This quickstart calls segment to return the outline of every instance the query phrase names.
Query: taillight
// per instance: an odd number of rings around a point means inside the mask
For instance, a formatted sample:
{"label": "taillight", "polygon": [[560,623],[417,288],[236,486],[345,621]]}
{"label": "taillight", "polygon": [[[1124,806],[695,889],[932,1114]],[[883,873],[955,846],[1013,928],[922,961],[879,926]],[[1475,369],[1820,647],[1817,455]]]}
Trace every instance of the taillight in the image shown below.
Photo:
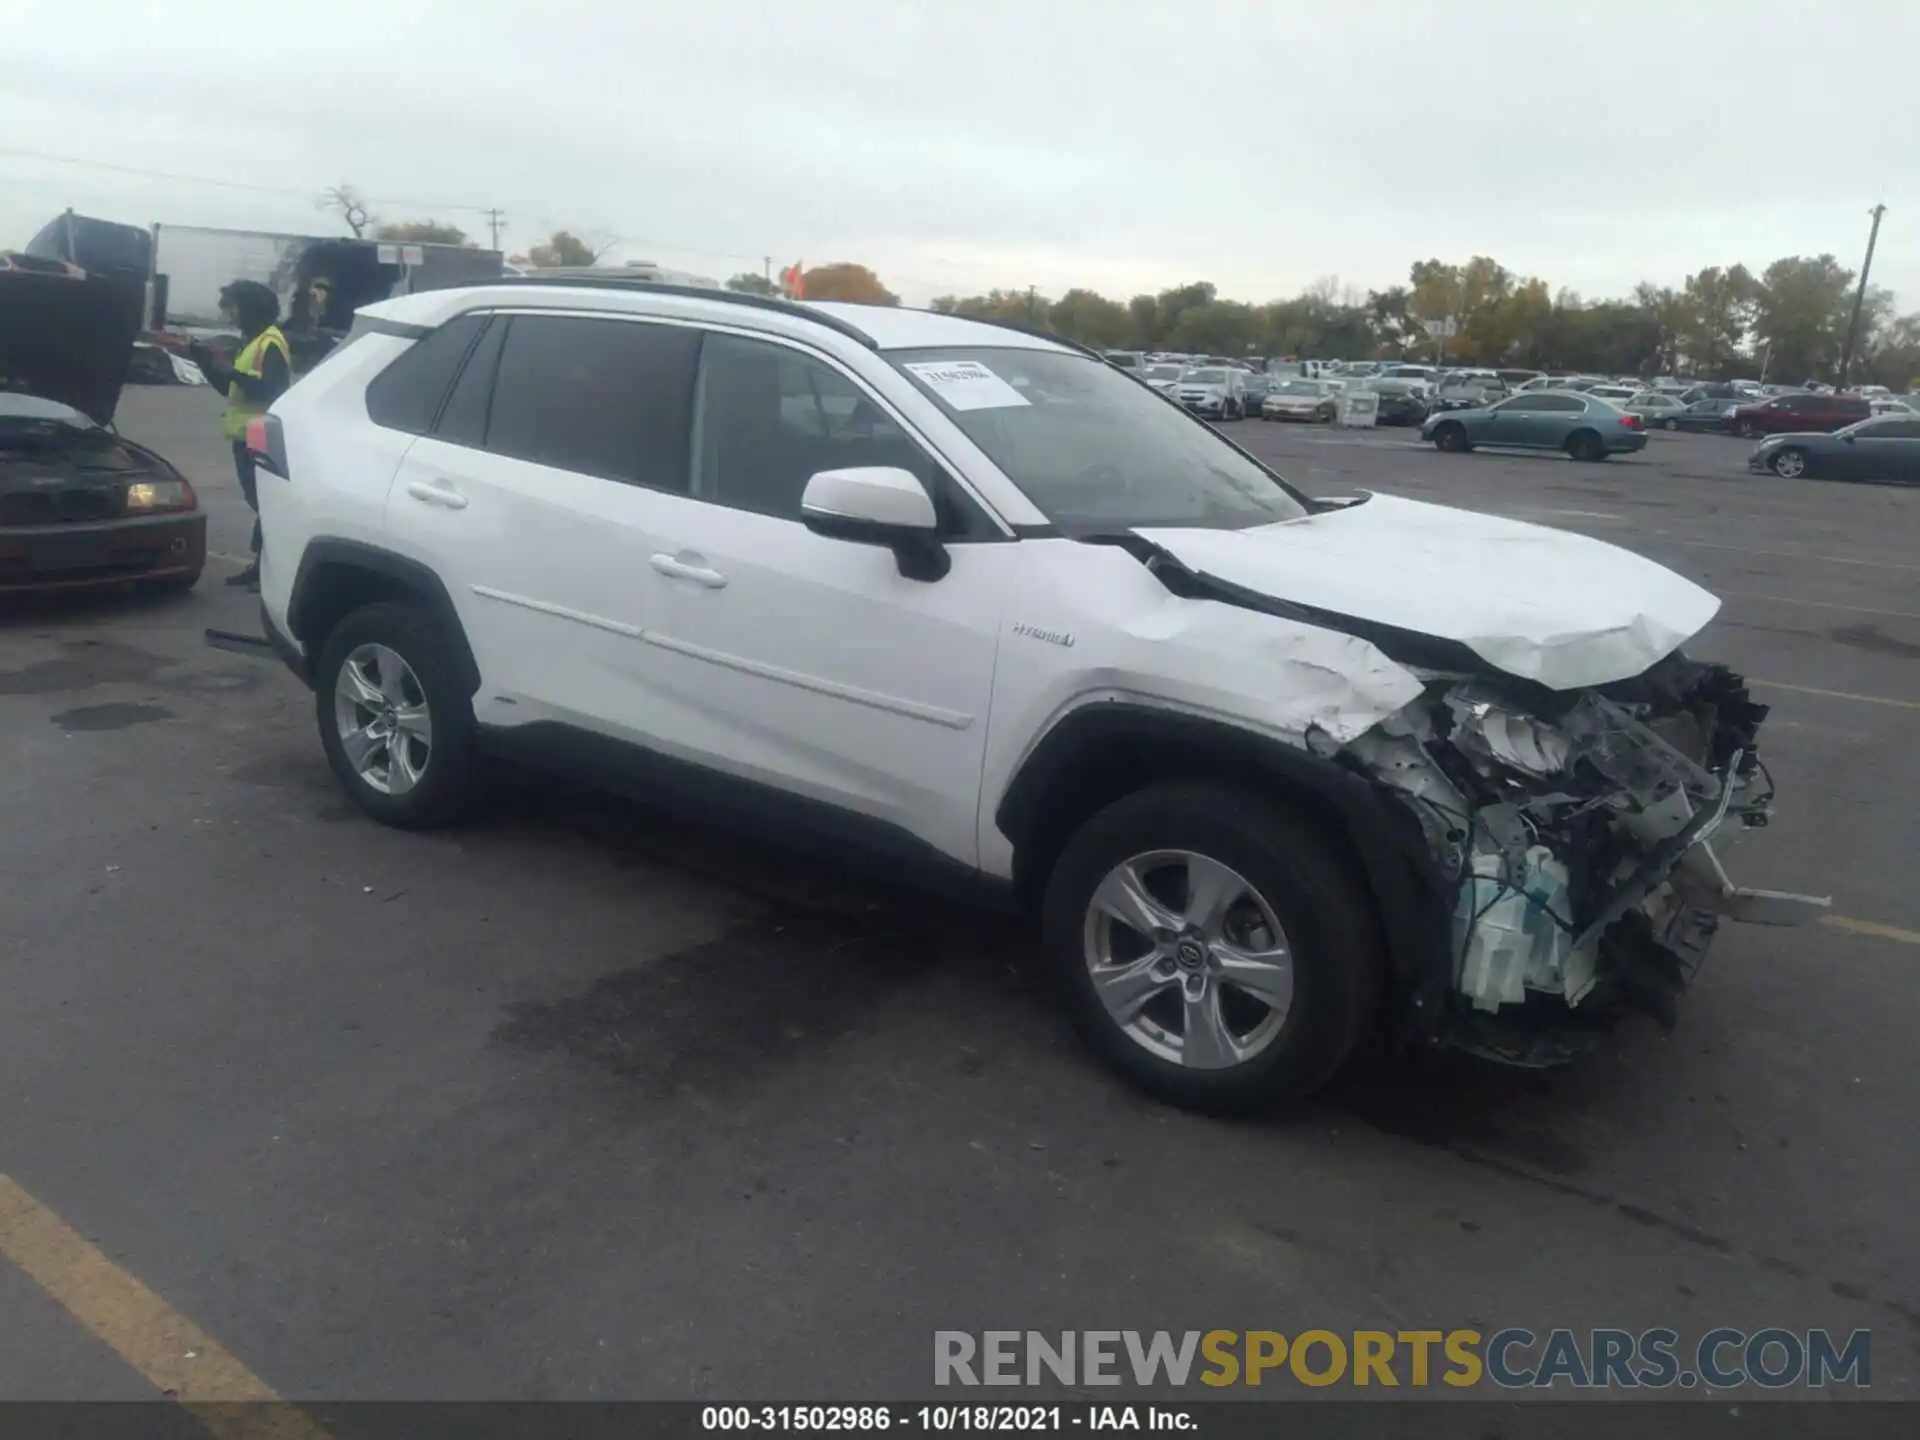
{"label": "taillight", "polygon": [[1642,421],[1638,415],[1628,413],[1622,415],[1620,423],[1627,428],[1637,429],[1641,427]]}
{"label": "taillight", "polygon": [[247,452],[258,467],[283,478],[288,476],[283,432],[280,419],[270,414],[252,416],[246,423],[244,443]]}

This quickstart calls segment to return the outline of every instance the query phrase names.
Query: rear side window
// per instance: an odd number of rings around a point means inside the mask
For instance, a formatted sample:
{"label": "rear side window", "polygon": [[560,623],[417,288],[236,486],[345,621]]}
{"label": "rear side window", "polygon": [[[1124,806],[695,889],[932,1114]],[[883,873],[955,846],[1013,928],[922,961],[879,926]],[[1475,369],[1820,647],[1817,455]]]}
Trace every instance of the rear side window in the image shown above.
{"label": "rear side window", "polygon": [[690,414],[700,336],[691,329],[635,321],[521,314],[510,318],[499,359],[484,442],[489,451],[565,470],[667,490],[687,492]]}
{"label": "rear side window", "polygon": [[457,381],[440,414],[434,433],[437,438],[452,444],[483,449],[496,367],[509,322],[504,318],[495,318],[470,353]]}
{"label": "rear side window", "polygon": [[470,314],[459,317],[429,333],[392,361],[369,385],[365,396],[368,415],[377,425],[418,435],[429,433],[463,360],[485,326],[485,316]]}

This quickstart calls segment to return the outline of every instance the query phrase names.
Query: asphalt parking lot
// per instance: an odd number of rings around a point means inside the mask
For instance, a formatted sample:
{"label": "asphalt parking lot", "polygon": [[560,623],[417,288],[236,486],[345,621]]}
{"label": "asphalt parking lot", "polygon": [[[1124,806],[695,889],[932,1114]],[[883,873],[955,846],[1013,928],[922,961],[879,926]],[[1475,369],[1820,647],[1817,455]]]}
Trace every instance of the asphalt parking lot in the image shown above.
{"label": "asphalt parking lot", "polygon": [[[1920,1399],[1920,1075],[1911,1058],[1920,1028],[1920,493],[1748,477],[1741,441],[1655,434],[1645,455],[1582,467],[1557,457],[1435,454],[1404,431],[1334,432],[1242,421],[1226,432],[1315,493],[1376,489],[1539,520],[1638,549],[1722,594],[1724,611],[1692,650],[1733,663],[1775,709],[1764,736],[1782,817],[1736,852],[1744,883],[1834,895],[1832,919],[1799,932],[1728,928],[1671,1037],[1642,1024],[1584,1069],[1544,1078],[1370,1058],[1311,1107],[1258,1124],[1214,1123],[1154,1108],[1096,1070],[1043,999],[1021,935],[616,802],[530,784],[475,829],[422,838],[376,828],[335,793],[314,734],[310,700],[279,667],[204,648],[205,626],[251,629],[253,605],[217,562],[191,597],[11,605],[0,622],[0,1316],[0,1398],[144,1397],[161,1381],[218,1394],[215,1359],[287,1398],[906,1398],[930,1392],[935,1329],[1625,1327],[1873,1330],[1873,1394]],[[204,390],[130,389],[120,426],[184,466],[211,506],[211,549],[238,556],[249,528]]]}

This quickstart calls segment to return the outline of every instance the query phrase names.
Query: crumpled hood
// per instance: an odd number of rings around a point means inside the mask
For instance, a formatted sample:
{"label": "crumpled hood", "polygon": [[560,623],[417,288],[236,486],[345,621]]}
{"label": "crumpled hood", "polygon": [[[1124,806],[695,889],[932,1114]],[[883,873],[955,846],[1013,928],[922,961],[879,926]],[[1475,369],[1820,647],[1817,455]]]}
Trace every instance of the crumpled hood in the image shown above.
{"label": "crumpled hood", "polygon": [[1253,529],[1145,528],[1135,532],[1170,553],[1188,568],[1272,598],[1458,643],[1501,671],[1563,691],[1637,676],[1701,630],[1720,609],[1719,598],[1661,565],[1602,541],[1552,528],[1374,493],[1345,508]]}
{"label": "crumpled hood", "polygon": [[19,254],[0,253],[0,389],[21,392],[70,406],[103,425],[111,422],[128,372],[142,308],[141,292],[129,282],[94,276],[71,265]]}

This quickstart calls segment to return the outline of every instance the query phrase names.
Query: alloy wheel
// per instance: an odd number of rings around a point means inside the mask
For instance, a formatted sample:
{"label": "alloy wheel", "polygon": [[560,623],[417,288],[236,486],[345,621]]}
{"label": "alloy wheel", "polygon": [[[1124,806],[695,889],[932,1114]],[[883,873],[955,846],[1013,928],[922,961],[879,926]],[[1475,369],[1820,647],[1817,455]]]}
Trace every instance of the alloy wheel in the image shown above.
{"label": "alloy wheel", "polygon": [[1187,1068],[1217,1070],[1241,1065],[1263,1053],[1279,1036],[1293,999],[1293,964],[1287,938],[1271,904],[1238,872],[1210,857],[1188,850],[1157,850],[1136,855],[1112,868],[1093,892],[1083,922],[1083,954],[1094,989],[1111,1020],[1136,1044],[1162,1059]]}
{"label": "alloy wheel", "polygon": [[1799,451],[1789,449],[1780,452],[1772,458],[1771,467],[1775,474],[1783,478],[1797,478],[1804,474],[1806,467],[1806,457]]}
{"label": "alloy wheel", "polygon": [[350,651],[340,668],[335,687],[335,717],[343,753],[358,776],[370,789],[385,795],[405,795],[419,784],[430,764],[433,736],[430,710],[418,676],[399,653],[385,645],[367,642]]}

